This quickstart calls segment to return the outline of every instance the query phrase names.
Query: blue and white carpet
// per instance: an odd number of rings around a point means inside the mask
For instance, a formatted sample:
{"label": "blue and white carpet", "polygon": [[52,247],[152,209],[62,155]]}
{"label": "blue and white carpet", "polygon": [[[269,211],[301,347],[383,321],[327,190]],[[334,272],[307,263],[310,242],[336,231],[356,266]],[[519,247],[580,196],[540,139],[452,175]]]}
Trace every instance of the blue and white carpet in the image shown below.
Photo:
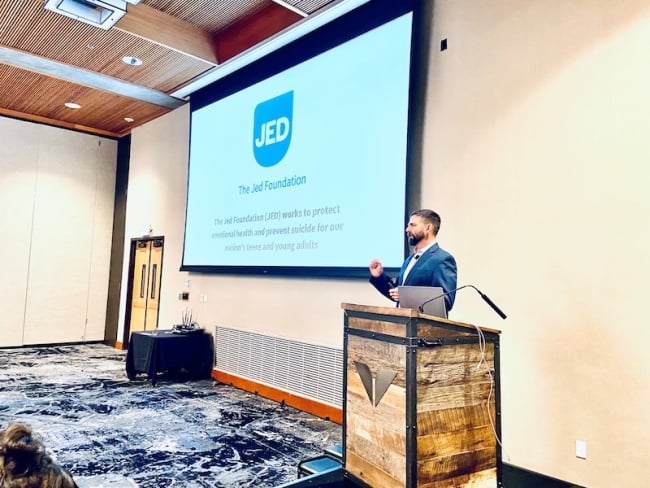
{"label": "blue and white carpet", "polygon": [[319,454],[324,448],[341,442],[341,426],[246,392],[208,380],[180,382],[162,379],[153,388],[144,375],[130,382],[125,373],[125,353],[102,344],[0,350],[0,429],[15,421],[28,423],[42,439],[51,455],[72,474],[80,488],[219,487],[273,487],[295,479],[298,461]]}

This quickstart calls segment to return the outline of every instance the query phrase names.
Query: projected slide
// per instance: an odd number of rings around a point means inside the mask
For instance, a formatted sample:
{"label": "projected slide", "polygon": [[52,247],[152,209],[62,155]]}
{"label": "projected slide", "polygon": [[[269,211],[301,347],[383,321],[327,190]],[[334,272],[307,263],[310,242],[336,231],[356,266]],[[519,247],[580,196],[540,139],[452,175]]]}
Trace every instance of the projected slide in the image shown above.
{"label": "projected slide", "polygon": [[192,112],[189,180],[183,266],[338,267],[365,267],[373,257],[380,257],[387,266],[399,266],[403,260],[409,76],[412,14],[409,13],[258,83]]}

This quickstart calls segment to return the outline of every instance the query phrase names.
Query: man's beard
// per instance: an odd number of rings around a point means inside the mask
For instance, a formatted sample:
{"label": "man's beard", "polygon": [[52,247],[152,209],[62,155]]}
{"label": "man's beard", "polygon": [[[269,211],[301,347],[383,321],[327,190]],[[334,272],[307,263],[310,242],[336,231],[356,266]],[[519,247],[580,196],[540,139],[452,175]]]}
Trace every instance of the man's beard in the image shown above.
{"label": "man's beard", "polygon": [[423,239],[424,235],[422,234],[419,235],[411,234],[409,236],[408,234],[408,239],[409,245],[414,246],[416,245]]}

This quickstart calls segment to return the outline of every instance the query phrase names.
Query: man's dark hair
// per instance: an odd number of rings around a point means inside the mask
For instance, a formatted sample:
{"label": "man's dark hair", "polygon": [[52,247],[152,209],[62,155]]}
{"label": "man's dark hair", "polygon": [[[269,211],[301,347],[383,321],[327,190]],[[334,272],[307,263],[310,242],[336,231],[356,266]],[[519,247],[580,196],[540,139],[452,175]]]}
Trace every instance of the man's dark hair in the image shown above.
{"label": "man's dark hair", "polygon": [[433,228],[433,232],[434,236],[437,235],[440,228],[441,221],[440,217],[437,213],[432,210],[428,209],[422,209],[411,212],[410,216],[418,216],[427,222],[431,224]]}

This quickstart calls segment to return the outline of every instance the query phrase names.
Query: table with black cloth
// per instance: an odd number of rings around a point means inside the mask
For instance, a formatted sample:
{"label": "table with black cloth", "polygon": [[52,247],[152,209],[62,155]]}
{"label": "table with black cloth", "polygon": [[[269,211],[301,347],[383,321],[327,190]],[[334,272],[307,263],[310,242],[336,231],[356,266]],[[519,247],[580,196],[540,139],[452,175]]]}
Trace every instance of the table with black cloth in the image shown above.
{"label": "table with black cloth", "polygon": [[146,373],[154,386],[157,384],[158,372],[182,373],[192,379],[202,379],[210,377],[213,364],[213,349],[212,336],[204,331],[185,333],[177,333],[170,330],[159,330],[150,332],[135,332],[131,334],[126,361],[126,370],[128,378],[133,380],[139,372]]}

